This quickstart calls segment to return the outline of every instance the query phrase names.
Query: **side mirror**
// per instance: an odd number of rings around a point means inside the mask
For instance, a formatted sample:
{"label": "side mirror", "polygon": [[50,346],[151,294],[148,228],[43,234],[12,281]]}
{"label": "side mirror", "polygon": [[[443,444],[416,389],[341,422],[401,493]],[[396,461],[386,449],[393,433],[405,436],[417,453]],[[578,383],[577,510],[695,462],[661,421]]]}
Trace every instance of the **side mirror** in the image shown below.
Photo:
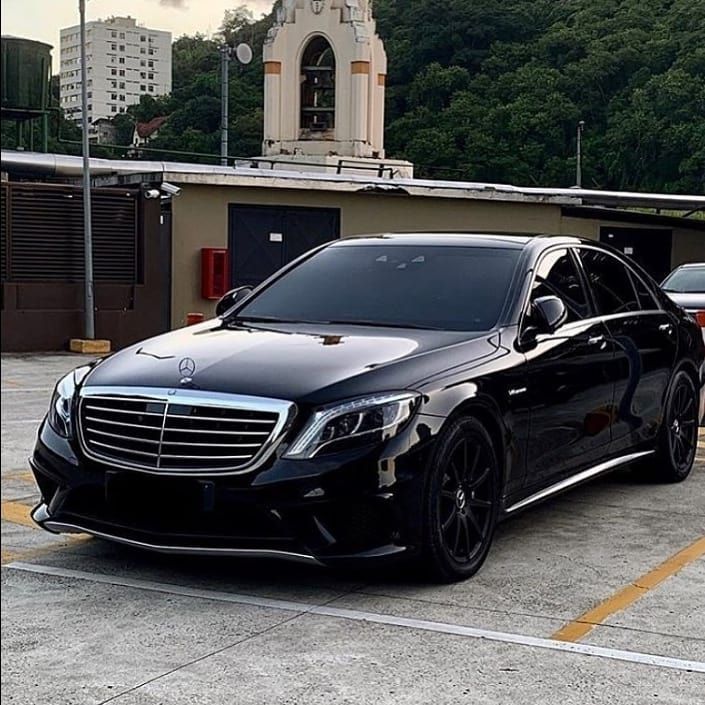
{"label": "side mirror", "polygon": [[252,293],[253,288],[249,286],[242,286],[229,291],[217,302],[215,311],[217,316],[222,316],[229,310],[238,303],[242,301]]}
{"label": "side mirror", "polygon": [[532,306],[532,316],[538,333],[549,334],[554,333],[567,320],[568,314],[567,308],[563,300],[556,296],[544,296],[536,299]]}

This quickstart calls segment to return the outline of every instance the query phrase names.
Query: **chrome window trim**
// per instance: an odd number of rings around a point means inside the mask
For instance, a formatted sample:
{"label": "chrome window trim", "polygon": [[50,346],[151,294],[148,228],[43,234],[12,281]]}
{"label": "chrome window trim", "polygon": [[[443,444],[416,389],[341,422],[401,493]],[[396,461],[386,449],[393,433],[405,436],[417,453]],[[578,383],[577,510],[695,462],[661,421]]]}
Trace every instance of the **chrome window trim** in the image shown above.
{"label": "chrome window trim", "polygon": [[[240,475],[252,472],[269,459],[281,442],[296,415],[296,406],[293,402],[269,398],[190,389],[114,386],[82,386],[78,393],[77,417],[78,439],[82,452],[89,458],[103,464],[158,476],[195,477]],[[278,418],[268,440],[263,444],[261,449],[247,465],[230,468],[191,468],[182,470],[171,468],[156,468],[151,466],[141,465],[137,462],[127,462],[97,453],[89,448],[83,435],[83,426],[81,412],[83,402],[91,398],[100,396],[123,397],[127,399],[151,401],[165,404],[163,419],[167,417],[168,405],[175,404],[207,406],[265,412],[277,414]],[[164,427],[162,422],[160,440],[163,439]]]}

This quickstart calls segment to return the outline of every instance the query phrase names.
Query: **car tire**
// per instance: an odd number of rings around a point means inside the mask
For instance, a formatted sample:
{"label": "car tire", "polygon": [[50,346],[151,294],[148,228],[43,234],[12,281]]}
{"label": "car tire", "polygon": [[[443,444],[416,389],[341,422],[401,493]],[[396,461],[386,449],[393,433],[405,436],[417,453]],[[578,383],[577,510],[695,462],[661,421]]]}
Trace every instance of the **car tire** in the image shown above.
{"label": "car tire", "polygon": [[667,483],[681,482],[689,476],[694,464],[698,439],[698,395],[692,379],[686,372],[681,370],[674,376],[667,396],[662,424],[655,456],[649,463],[651,476],[657,481]]}
{"label": "car tire", "polygon": [[492,440],[484,426],[474,418],[462,418],[452,422],[439,439],[427,479],[424,501],[424,564],[432,579],[443,582],[453,582],[469,578],[479,570],[487,556],[492,542],[499,512],[499,464]]}

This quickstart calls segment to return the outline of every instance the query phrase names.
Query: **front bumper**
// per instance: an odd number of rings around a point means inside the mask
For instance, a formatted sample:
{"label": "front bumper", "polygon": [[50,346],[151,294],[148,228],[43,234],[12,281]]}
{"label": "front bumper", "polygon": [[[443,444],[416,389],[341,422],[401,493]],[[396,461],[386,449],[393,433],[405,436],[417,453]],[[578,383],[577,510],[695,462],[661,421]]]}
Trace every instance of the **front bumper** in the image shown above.
{"label": "front bumper", "polygon": [[58,436],[46,422],[42,425],[30,463],[43,499],[32,513],[37,525],[56,533],[79,532],[161,553],[280,558],[312,564],[327,564],[360,559],[384,559],[417,553],[421,545],[423,483],[439,420],[434,417],[417,416],[399,436],[378,447],[370,447],[310,461],[290,461],[276,456],[251,474],[183,477],[118,468],[85,458],[76,444]]}

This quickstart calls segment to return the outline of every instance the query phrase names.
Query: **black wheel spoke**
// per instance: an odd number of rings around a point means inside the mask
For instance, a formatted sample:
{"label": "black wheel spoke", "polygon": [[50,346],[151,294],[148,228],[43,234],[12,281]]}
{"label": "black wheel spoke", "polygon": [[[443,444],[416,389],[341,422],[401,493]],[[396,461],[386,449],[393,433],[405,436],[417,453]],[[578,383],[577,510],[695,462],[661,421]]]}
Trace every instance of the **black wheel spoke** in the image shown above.
{"label": "black wheel spoke", "polygon": [[492,505],[490,501],[474,498],[470,498],[467,503],[469,507],[481,509],[490,509]]}
{"label": "black wheel spoke", "polygon": [[457,515],[454,509],[453,509],[448,517],[442,524],[442,530],[445,534],[451,526],[453,522],[453,520],[457,518]]}
{"label": "black wheel spoke", "polygon": [[452,553],[457,556],[458,552],[461,535],[461,523],[459,519],[456,523],[456,529],[455,534],[454,545]]}
{"label": "black wheel spoke", "polygon": [[466,555],[469,559],[473,551],[473,545],[471,539],[467,518],[465,515],[461,515],[461,522],[465,539],[467,551]]}
{"label": "black wheel spoke", "polygon": [[491,468],[487,467],[482,472],[478,478],[474,479],[472,483],[469,485],[468,489],[474,490],[483,485],[485,481],[489,478],[491,472]]}
{"label": "black wheel spoke", "polygon": [[455,493],[454,491],[445,489],[446,490],[441,490],[440,494],[442,498],[450,500],[450,501],[455,502]]}
{"label": "black wheel spoke", "polygon": [[461,482],[461,474],[457,466],[454,461],[450,461],[450,468],[453,474],[452,480],[455,482],[456,486],[460,486]]}
{"label": "black wheel spoke", "polygon": [[481,528],[473,512],[468,512],[467,517],[471,525],[477,536],[480,541],[483,537],[484,533]]}

